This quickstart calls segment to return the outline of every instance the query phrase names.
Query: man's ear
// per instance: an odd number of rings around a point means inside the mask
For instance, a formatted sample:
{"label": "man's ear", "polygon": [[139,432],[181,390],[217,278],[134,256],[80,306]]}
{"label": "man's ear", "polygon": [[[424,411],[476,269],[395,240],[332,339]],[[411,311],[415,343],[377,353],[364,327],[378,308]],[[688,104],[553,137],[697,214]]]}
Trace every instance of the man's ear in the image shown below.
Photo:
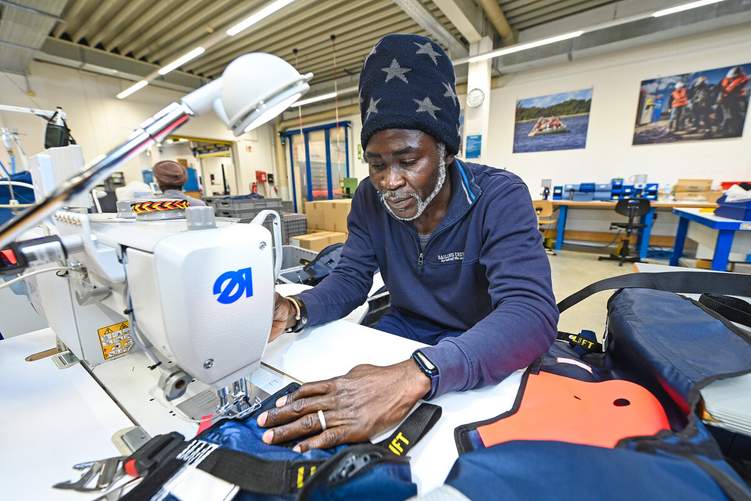
{"label": "man's ear", "polygon": [[455,158],[455,154],[447,153],[445,157],[445,162],[447,166],[451,165],[453,162]]}

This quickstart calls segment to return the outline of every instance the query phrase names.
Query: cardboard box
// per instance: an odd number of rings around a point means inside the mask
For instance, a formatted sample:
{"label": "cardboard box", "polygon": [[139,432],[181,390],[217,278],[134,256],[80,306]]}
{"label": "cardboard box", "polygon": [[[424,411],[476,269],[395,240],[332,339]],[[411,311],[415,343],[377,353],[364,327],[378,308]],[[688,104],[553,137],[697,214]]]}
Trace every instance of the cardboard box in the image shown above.
{"label": "cardboard box", "polygon": [[324,221],[325,229],[333,232],[348,233],[347,219],[351,208],[351,200],[334,200],[326,203],[324,210]]}
{"label": "cardboard box", "polygon": [[723,191],[719,190],[695,192],[689,191],[676,191],[673,195],[676,201],[710,202],[715,202],[723,195]]}
{"label": "cardboard box", "polygon": [[305,202],[305,213],[308,219],[308,230],[323,230],[324,218],[324,207],[318,202]]}
{"label": "cardboard box", "polygon": [[337,243],[344,243],[347,238],[347,234],[339,232],[320,231],[308,234],[295,236],[290,239],[290,244],[312,251],[319,252],[328,246]]}
{"label": "cardboard box", "polygon": [[347,224],[347,220],[351,207],[351,198],[344,200],[331,200],[308,202],[305,205],[306,214],[308,218],[308,228],[312,230],[319,230],[346,233],[348,232]]}
{"label": "cardboard box", "polygon": [[681,192],[704,192],[711,191],[713,180],[711,179],[678,179],[677,183],[673,186],[672,190],[674,193]]}

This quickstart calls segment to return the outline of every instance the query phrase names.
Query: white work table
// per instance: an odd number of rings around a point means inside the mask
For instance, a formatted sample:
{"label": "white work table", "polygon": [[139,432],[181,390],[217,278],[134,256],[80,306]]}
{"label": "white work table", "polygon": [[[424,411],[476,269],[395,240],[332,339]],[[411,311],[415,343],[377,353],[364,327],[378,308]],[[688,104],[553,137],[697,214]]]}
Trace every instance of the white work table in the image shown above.
{"label": "white work table", "polygon": [[[96,496],[53,490],[51,484],[76,476],[70,466],[82,461],[119,455],[110,438],[118,431],[134,424],[80,364],[60,371],[49,358],[30,363],[24,361],[25,356],[54,346],[54,337],[49,329],[0,342],[0,402],[6,421],[0,430],[0,445],[4,452],[0,464],[3,480],[3,497],[37,499],[89,499]],[[269,345],[263,359],[265,364],[302,382],[331,378],[343,374],[358,364],[388,365],[407,359],[421,344],[343,320],[294,334],[285,334]],[[516,373],[498,385],[474,391],[444,395],[433,402],[443,408],[443,416],[432,430],[411,452],[413,477],[422,493],[441,485],[457,456],[453,433],[457,425],[489,418],[507,411],[514,403],[520,380],[520,373]],[[95,373],[111,393],[110,384],[117,387],[116,395],[137,423],[152,435],[165,432],[164,420],[156,422],[153,411],[135,403],[148,401],[143,386],[128,384],[127,373],[144,360],[139,353],[95,367]],[[185,422],[175,424],[175,428],[187,435],[197,427]],[[290,379],[279,376],[271,385],[284,385]]]}
{"label": "white work table", "polygon": [[[284,335],[269,345],[264,359],[267,364],[302,381],[311,381],[331,378],[345,373],[358,364],[388,365],[408,359],[414,351],[423,345],[417,342],[344,321],[338,321],[294,335]],[[441,485],[458,455],[454,440],[454,428],[462,424],[491,418],[509,410],[512,406],[521,380],[521,372],[517,372],[498,385],[470,391],[443,395],[432,402],[442,407],[442,416],[435,426],[410,453],[413,478],[416,482],[421,494]]]}
{"label": "white work table", "polygon": [[0,341],[0,408],[3,412],[0,428],[0,490],[2,499],[14,500],[27,499],[39,500],[50,499],[91,499],[77,492],[53,490],[50,485],[74,477],[72,465],[86,460],[116,456],[121,454],[112,442],[112,437],[117,431],[135,426],[130,420],[80,364],[62,370],[58,369],[49,358],[30,362],[25,361],[24,357],[55,346],[55,337],[50,329],[42,330]]}

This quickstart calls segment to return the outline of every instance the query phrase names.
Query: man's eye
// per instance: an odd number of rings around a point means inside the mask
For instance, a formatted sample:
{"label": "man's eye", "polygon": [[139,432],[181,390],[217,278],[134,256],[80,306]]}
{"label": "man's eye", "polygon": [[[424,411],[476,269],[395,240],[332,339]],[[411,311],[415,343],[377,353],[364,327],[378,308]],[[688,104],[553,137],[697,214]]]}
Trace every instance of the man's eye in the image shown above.
{"label": "man's eye", "polygon": [[416,164],[416,160],[411,159],[409,160],[401,160],[400,163],[403,166],[411,166]]}
{"label": "man's eye", "polygon": [[385,168],[385,164],[377,163],[370,163],[369,166],[372,169],[379,171],[384,169]]}

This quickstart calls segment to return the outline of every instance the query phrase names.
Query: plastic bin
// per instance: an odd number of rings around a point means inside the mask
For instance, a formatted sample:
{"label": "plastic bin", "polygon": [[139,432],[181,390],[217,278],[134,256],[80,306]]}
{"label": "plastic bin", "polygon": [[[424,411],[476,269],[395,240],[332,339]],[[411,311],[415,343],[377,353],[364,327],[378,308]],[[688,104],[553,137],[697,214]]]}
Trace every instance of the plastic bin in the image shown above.
{"label": "plastic bin", "polygon": [[282,210],[282,203],[280,198],[267,198],[261,199],[249,197],[245,195],[240,196],[223,197],[216,200],[215,207],[222,209],[240,210],[255,209],[253,210],[274,209]]}
{"label": "plastic bin", "polygon": [[282,283],[302,283],[309,276],[303,272],[303,265],[300,260],[311,261],[316,257],[317,252],[309,250],[297,246],[283,245],[283,258],[282,265],[278,281]]}
{"label": "plastic bin", "polygon": [[282,214],[283,222],[283,237],[285,245],[289,243],[290,238],[300,235],[308,234],[307,216],[303,214],[287,213]]}
{"label": "plastic bin", "polygon": [[727,203],[725,194],[717,201],[719,207],[714,211],[714,215],[726,218],[744,221],[751,221],[751,202]]}

